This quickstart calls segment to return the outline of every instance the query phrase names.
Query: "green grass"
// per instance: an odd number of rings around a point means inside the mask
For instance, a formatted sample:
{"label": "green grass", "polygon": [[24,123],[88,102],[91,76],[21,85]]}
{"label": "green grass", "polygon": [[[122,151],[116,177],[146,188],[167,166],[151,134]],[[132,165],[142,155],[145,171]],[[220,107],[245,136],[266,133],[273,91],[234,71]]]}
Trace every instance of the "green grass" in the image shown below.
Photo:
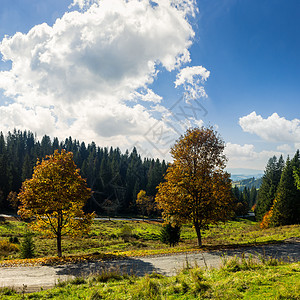
{"label": "green grass", "polygon": [[[197,249],[197,243],[195,230],[189,225],[183,225],[181,233],[181,242],[173,248],[159,242],[159,235],[162,224],[157,222],[141,221],[123,221],[113,220],[111,221],[94,221],[91,231],[88,235],[75,239],[67,237],[63,237],[62,246],[64,255],[80,255],[96,253],[101,253],[122,254],[131,256],[186,251]],[[296,225],[265,229],[260,229],[258,223],[244,219],[238,219],[238,220],[211,226],[209,230],[203,232],[203,241],[204,249],[215,249],[230,246],[265,243],[272,242],[278,242],[290,237],[300,237],[300,226]],[[0,249],[1,247],[1,241],[8,241],[10,237],[17,237],[21,241],[27,229],[26,223],[17,221],[0,222]],[[47,257],[56,255],[56,240],[43,237],[40,233],[35,233],[33,238],[35,245],[35,251],[36,257]],[[7,242],[4,250],[0,250],[0,260],[8,260],[15,259],[20,257],[20,253],[16,250],[19,247],[7,247]],[[10,248],[15,251],[9,251]]]}
{"label": "green grass", "polygon": [[277,261],[256,262],[249,259],[242,259],[235,258],[225,261],[222,269],[215,269],[205,270],[195,266],[192,268],[185,268],[175,276],[171,277],[166,277],[159,274],[153,274],[140,278],[134,276],[124,275],[117,272],[106,272],[102,274],[95,274],[86,278],[80,277],[64,282],[59,282],[55,289],[28,294],[17,294],[13,289],[5,288],[0,289],[0,298],[5,300],[16,299],[87,299],[91,300],[102,299],[221,299],[300,299],[300,263],[284,264]]}

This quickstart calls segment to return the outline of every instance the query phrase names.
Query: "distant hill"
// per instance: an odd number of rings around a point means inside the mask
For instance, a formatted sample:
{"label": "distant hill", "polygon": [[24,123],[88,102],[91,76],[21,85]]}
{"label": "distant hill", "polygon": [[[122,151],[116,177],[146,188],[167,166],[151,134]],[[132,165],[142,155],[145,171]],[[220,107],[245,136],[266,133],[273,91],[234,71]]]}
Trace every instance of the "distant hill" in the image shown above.
{"label": "distant hill", "polygon": [[240,180],[232,181],[232,183],[233,187],[237,186],[240,189],[244,189],[246,187],[250,189],[251,189],[253,185],[257,190],[259,188],[262,182],[262,178],[261,177],[259,178],[251,177],[253,178],[248,178]]}
{"label": "distant hill", "polygon": [[258,178],[262,177],[264,173],[262,170],[255,169],[237,168],[227,168],[227,172],[231,174],[231,179],[234,181],[240,181],[246,179],[253,178],[253,177],[257,179]]}
{"label": "distant hill", "polygon": [[231,173],[231,177],[230,177],[232,181],[240,181],[253,178],[258,179],[262,177],[264,175],[262,174],[253,174],[249,175],[241,174],[236,174],[232,175]]}

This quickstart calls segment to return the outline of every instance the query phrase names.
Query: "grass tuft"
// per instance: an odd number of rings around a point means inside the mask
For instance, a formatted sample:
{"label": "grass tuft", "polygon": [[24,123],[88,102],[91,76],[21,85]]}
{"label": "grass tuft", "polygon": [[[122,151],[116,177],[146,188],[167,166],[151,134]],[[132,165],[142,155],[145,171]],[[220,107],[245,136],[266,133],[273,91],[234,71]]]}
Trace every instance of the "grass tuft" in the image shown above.
{"label": "grass tuft", "polygon": [[16,290],[14,288],[10,287],[0,287],[0,296],[11,296],[17,294]]}
{"label": "grass tuft", "polygon": [[99,300],[104,299],[104,298],[98,290],[94,290],[96,291],[93,291],[90,297],[90,300]]}

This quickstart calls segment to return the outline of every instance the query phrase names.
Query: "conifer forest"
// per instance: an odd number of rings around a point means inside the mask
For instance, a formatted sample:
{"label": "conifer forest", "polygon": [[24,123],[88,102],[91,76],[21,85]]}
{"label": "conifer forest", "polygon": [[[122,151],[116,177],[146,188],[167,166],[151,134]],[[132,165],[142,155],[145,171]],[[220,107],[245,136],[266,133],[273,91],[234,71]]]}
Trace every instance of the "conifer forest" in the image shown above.
{"label": "conifer forest", "polygon": [[24,180],[31,178],[35,164],[47,155],[53,154],[54,150],[59,150],[63,149],[73,152],[73,157],[76,164],[80,170],[81,176],[87,180],[87,184],[91,188],[93,193],[85,208],[86,211],[93,211],[104,214],[112,213],[113,214],[122,212],[128,214],[136,212],[135,200],[138,193],[142,189],[146,191],[148,196],[154,198],[156,191],[156,187],[162,180],[167,167],[165,161],[150,159],[142,159],[135,148],[122,154],[119,148],[102,148],[98,146],[93,142],[87,145],[84,143],[70,137],[61,142],[56,138],[52,139],[46,135],[39,141],[32,132],[15,130],[7,134],[0,132],[0,212],[6,212],[12,209],[9,199],[10,192],[18,193]]}

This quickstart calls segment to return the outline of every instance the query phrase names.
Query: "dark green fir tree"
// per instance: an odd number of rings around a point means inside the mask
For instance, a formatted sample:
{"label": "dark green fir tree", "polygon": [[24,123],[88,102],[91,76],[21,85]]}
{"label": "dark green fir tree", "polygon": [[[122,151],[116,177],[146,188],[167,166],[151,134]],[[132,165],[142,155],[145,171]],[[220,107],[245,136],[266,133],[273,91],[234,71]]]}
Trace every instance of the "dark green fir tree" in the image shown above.
{"label": "dark green fir tree", "polygon": [[255,210],[256,219],[261,221],[263,217],[270,209],[273,204],[278,186],[281,176],[282,170],[284,166],[284,161],[281,155],[278,161],[275,155],[269,159],[264,175],[262,179],[262,183],[260,188],[258,192],[257,200],[257,204]]}
{"label": "dark green fir tree", "polygon": [[272,210],[272,215],[270,221],[270,226],[278,226],[294,224],[299,224],[300,220],[300,191],[297,189],[294,177],[293,171],[293,167],[299,164],[299,152],[297,152],[294,158],[290,161],[288,157],[286,164],[283,170],[281,178],[277,191]]}

